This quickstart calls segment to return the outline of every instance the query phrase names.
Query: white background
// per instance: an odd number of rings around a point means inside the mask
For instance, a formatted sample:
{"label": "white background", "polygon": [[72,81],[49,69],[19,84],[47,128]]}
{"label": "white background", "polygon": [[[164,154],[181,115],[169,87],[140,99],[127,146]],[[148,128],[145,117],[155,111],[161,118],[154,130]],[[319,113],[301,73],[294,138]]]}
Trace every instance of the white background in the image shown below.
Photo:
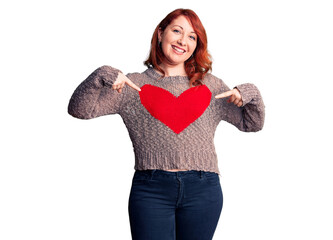
{"label": "white background", "polygon": [[208,46],[214,60],[212,73],[221,78],[231,87],[241,83],[252,82],[260,89],[266,105],[266,121],[263,131],[256,133],[244,133],[224,122],[219,125],[215,138],[224,197],[224,205],[214,239],[237,240],[241,239],[272,240],[316,239],[333,240],[332,141],[332,102],[331,91],[333,76],[333,39],[332,34],[333,10],[328,1],[267,0],[191,1],[39,1],[3,1],[0,5],[1,39],[0,52],[1,153],[0,172],[0,239],[69,240],[102,239],[131,239],[127,208],[134,163],[134,154],[127,130],[119,114],[88,120],[78,120],[67,114],[68,101],[75,88],[96,68],[103,65],[110,65],[126,72],[143,72],[145,68],[142,63],[147,56],[153,31],[158,23],[171,11],[179,7],[192,9],[200,16],[208,35]]}

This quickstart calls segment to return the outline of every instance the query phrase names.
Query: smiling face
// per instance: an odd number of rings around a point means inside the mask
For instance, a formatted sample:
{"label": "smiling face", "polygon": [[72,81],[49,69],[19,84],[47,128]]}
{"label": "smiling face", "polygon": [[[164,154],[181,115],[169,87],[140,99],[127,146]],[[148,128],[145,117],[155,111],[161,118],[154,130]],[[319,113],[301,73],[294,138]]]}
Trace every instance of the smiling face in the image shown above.
{"label": "smiling face", "polygon": [[171,65],[175,66],[176,65],[184,65],[184,62],[191,57],[196,48],[197,44],[197,36],[192,27],[191,23],[187,19],[187,18],[182,15],[172,21],[166,28],[163,32],[159,29],[158,36],[159,40],[162,44],[161,45],[163,52],[168,62],[163,64]]}

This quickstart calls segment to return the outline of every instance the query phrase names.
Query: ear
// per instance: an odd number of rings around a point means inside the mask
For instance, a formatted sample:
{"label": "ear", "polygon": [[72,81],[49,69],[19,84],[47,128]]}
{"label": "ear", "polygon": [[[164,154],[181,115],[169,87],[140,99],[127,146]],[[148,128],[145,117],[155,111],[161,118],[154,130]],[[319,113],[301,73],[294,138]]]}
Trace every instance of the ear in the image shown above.
{"label": "ear", "polygon": [[158,31],[158,41],[161,42],[162,38],[162,36],[163,32],[161,28],[159,28]]}

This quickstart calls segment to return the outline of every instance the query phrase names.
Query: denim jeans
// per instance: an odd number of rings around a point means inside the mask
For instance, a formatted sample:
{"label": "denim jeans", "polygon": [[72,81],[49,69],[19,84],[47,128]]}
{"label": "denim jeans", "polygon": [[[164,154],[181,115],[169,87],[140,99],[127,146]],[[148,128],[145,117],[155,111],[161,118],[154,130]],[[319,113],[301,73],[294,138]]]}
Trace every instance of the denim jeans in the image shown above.
{"label": "denim jeans", "polygon": [[136,171],[133,178],[129,201],[129,214],[132,238],[134,240],[212,240],[221,212],[223,203],[223,198],[222,191],[218,174],[210,172],[198,171],[187,171],[173,172],[158,170],[146,170],[144,171]]}

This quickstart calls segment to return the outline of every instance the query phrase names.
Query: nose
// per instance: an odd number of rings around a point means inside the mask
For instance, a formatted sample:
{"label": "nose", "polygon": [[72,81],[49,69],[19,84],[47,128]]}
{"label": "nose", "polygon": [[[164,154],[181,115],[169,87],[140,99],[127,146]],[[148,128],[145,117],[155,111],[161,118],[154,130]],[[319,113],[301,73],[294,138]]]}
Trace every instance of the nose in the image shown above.
{"label": "nose", "polygon": [[184,36],[185,35],[181,35],[177,42],[179,44],[182,46],[186,46],[186,42]]}

